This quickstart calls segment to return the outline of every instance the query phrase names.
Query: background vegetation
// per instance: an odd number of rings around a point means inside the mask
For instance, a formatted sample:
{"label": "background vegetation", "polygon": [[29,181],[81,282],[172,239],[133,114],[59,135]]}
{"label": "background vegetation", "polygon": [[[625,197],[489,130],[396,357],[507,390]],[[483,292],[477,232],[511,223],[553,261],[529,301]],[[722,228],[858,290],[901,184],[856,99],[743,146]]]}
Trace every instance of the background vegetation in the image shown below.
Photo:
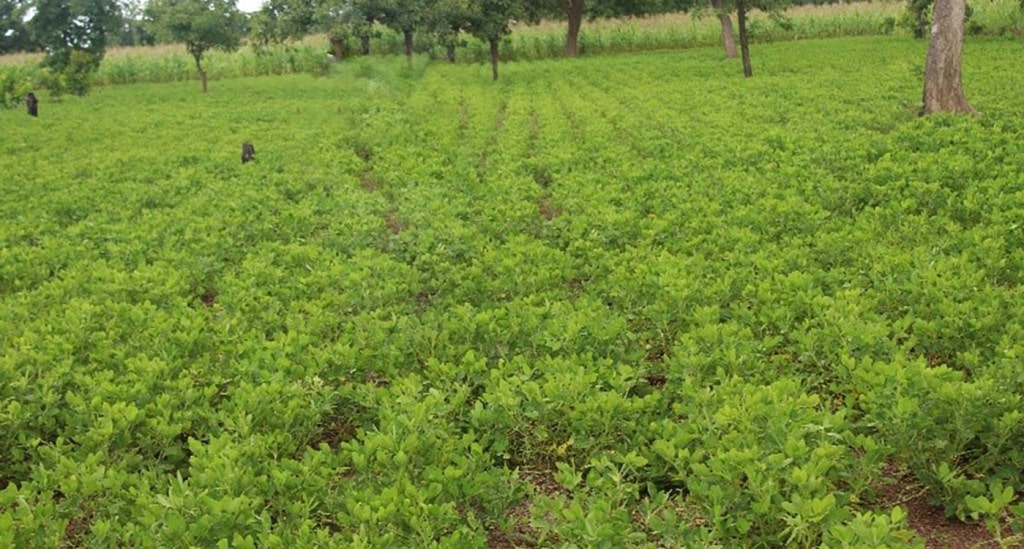
{"label": "background vegetation", "polygon": [[[851,36],[909,36],[912,28],[904,6],[896,3],[855,3],[839,5],[803,5],[787,11],[788,25],[756,12],[751,17],[751,38],[756,43],[769,43],[786,40]],[[638,18],[602,19],[588,22],[581,31],[580,50],[583,55],[666,50],[714,45],[721,41],[719,22],[709,11],[697,16],[681,13]],[[203,62],[211,79],[298,73],[321,75],[328,70],[330,62],[326,55],[330,48],[325,35],[315,35],[297,41],[243,48],[234,52],[210,51]],[[91,81],[98,85],[194,80],[198,78],[193,60],[181,45],[167,45],[109,49]],[[519,61],[556,58],[564,55],[565,30],[563,22],[549,21],[534,25],[521,23],[514,26],[512,34],[504,39],[500,53],[502,60]],[[18,105],[25,93],[45,86],[48,76],[37,64],[43,54],[12,54],[0,57],[0,88],[5,105]],[[1013,0],[975,0],[968,30],[976,35],[1016,37],[1024,33],[1024,14]],[[371,52],[378,56],[399,55],[403,47],[401,34],[379,27],[371,39]],[[468,39],[459,41],[457,61],[471,63],[485,62],[489,56],[486,43]],[[417,49],[436,59],[444,59],[444,51],[433,44],[430,35],[418,38]]]}

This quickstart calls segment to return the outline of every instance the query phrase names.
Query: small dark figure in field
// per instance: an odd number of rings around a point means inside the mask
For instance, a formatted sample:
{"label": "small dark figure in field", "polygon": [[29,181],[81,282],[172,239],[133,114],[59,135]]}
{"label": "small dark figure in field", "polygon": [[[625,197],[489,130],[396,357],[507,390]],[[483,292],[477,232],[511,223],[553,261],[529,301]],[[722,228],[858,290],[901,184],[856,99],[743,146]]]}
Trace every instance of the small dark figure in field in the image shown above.
{"label": "small dark figure in field", "polygon": [[255,150],[254,146],[250,143],[246,142],[242,146],[242,152],[241,159],[243,164],[250,162],[254,160]]}
{"label": "small dark figure in field", "polygon": [[30,116],[37,117],[38,115],[38,100],[34,94],[35,93],[29,92],[26,98],[26,104],[28,113]]}

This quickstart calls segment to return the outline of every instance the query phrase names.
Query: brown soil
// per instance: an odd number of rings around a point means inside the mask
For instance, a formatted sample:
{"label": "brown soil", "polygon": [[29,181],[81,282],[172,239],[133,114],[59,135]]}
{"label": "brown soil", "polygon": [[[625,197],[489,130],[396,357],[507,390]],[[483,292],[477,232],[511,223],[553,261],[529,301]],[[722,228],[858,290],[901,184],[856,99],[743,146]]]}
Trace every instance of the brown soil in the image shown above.
{"label": "brown soil", "polygon": [[545,168],[536,168],[533,174],[533,178],[536,184],[545,189],[549,188],[553,182],[553,177],[549,171]]}
{"label": "brown soil", "polygon": [[310,441],[309,446],[312,448],[319,448],[320,444],[325,443],[332,449],[336,449],[341,443],[355,438],[356,434],[356,428],[347,418],[339,416],[331,416],[323,421],[319,433]]}
{"label": "brown soil", "polygon": [[558,210],[550,203],[550,199],[548,197],[544,197],[539,204],[539,211],[546,220],[550,221],[559,215]]}
{"label": "brown soil", "polygon": [[213,290],[206,290],[200,297],[201,302],[208,307],[212,307],[216,300],[217,296],[216,292]]}
{"label": "brown soil", "polygon": [[[510,535],[505,533],[495,526],[490,528],[488,532],[487,547],[493,549],[534,548],[539,546],[536,541],[537,533],[530,524],[530,507],[532,503],[532,497],[527,496],[515,507],[509,511],[508,516],[516,523]],[[523,479],[532,487],[531,494],[552,497],[560,495],[571,496],[569,492],[556,481],[551,469],[522,470]]]}
{"label": "brown soil", "polygon": [[381,187],[380,182],[375,178],[371,169],[368,167],[361,172],[360,183],[363,188],[368,191],[376,191]]}
{"label": "brown soil", "polygon": [[390,210],[386,217],[386,225],[389,230],[392,234],[397,235],[405,230],[405,226],[398,218],[396,212]]}
{"label": "brown soil", "polygon": [[886,466],[887,472],[893,472],[895,481],[880,490],[879,499],[880,507],[887,510],[900,505],[906,509],[908,516],[908,526],[924,540],[927,548],[944,549],[961,549],[999,547],[993,537],[981,522],[967,523],[945,516],[942,509],[928,503],[925,491],[909,474],[897,474],[893,466]]}
{"label": "brown soil", "polygon": [[85,547],[84,538],[91,527],[91,517],[87,515],[73,517],[67,524],[65,530],[65,535],[59,547],[65,548]]}
{"label": "brown soil", "polygon": [[514,520],[515,524],[513,531],[508,535],[496,526],[492,526],[487,532],[487,547],[493,549],[536,548],[535,533],[529,524],[530,516],[530,498],[524,498],[519,504],[508,512],[508,517]]}
{"label": "brown soil", "polygon": [[667,379],[665,375],[658,373],[652,373],[647,375],[646,379],[648,383],[652,388],[656,389],[660,389],[664,387],[667,383]]}

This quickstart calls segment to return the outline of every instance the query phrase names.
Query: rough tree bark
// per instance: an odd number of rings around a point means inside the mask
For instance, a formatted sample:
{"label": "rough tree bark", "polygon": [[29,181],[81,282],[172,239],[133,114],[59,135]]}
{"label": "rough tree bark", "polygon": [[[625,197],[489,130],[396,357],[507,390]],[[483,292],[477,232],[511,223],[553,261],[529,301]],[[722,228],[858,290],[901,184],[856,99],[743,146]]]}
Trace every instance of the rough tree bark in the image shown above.
{"label": "rough tree bark", "polygon": [[730,15],[724,11],[724,0],[711,0],[711,5],[719,19],[721,24],[723,45],[727,58],[734,58],[737,56],[736,45]]}
{"label": "rough tree bark", "polygon": [[936,0],[930,39],[926,62],[922,115],[926,115],[938,112],[965,113],[976,113],[975,109],[969,104],[963,91],[961,70],[964,33],[965,0]]}
{"label": "rough tree bark", "polygon": [[584,10],[584,0],[567,0],[565,5],[568,22],[568,30],[566,44],[566,57],[577,57],[579,52],[578,47],[578,37],[582,22]]}
{"label": "rough tree bark", "polygon": [[752,76],[752,68],[750,59],[748,38],[747,34],[746,21],[747,7],[744,1],[738,0],[736,4],[737,13],[738,17],[739,35],[744,76],[748,78]]}
{"label": "rough tree bark", "polygon": [[498,81],[498,67],[499,41],[495,38],[491,38],[489,41],[493,80]]}

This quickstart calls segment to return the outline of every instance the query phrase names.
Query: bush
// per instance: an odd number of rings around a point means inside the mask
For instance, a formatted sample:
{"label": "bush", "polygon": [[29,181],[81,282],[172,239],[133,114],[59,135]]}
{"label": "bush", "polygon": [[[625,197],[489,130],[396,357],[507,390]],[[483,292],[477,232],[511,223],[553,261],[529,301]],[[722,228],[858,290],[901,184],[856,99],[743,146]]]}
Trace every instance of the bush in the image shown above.
{"label": "bush", "polygon": [[41,82],[40,72],[36,66],[23,65],[19,66],[7,67],[0,69],[0,108],[14,108],[21,104],[27,94],[40,86]]}

